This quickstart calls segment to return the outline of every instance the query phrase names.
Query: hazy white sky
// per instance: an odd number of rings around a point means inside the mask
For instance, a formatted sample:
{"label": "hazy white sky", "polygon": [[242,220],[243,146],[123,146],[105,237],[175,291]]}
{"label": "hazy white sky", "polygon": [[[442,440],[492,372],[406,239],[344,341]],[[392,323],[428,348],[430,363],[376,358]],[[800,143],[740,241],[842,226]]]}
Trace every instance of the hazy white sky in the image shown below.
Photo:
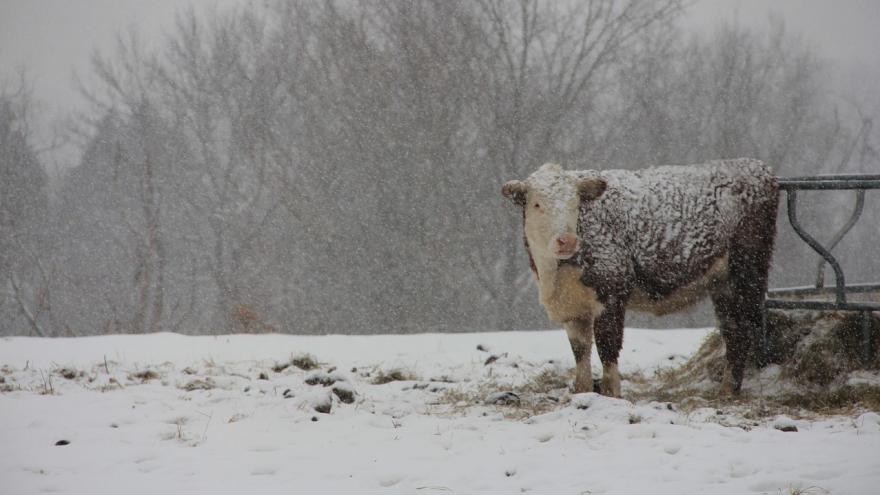
{"label": "hazy white sky", "polygon": [[[239,0],[0,0],[0,77],[7,78],[19,66],[24,66],[35,81],[36,96],[47,105],[46,118],[50,120],[83,104],[72,82],[72,72],[88,73],[89,55],[96,46],[108,50],[113,45],[115,33],[136,24],[146,41],[156,41],[173,24],[175,10],[192,6],[199,10],[245,2]],[[880,0],[697,0],[687,17],[687,25],[696,29],[713,26],[723,19],[737,20],[743,24],[761,26],[765,24],[769,14],[774,11],[784,19],[790,31],[799,33],[812,42],[828,57],[839,61],[841,66],[864,65],[880,68]]]}
{"label": "hazy white sky", "polygon": [[687,22],[693,25],[712,26],[722,19],[737,20],[746,25],[759,25],[765,22],[771,13],[781,16],[790,31],[799,33],[816,45],[824,55],[847,63],[880,64],[880,0],[698,0],[690,10]]}
{"label": "hazy white sky", "polygon": [[0,76],[7,77],[23,65],[34,80],[37,96],[51,107],[67,110],[81,104],[82,100],[73,83],[73,71],[83,74],[88,72],[90,55],[96,47],[106,51],[112,48],[117,34],[132,25],[137,26],[145,41],[154,42],[173,26],[175,12],[192,6],[199,10],[243,2],[239,0],[202,1],[196,0],[0,0]]}

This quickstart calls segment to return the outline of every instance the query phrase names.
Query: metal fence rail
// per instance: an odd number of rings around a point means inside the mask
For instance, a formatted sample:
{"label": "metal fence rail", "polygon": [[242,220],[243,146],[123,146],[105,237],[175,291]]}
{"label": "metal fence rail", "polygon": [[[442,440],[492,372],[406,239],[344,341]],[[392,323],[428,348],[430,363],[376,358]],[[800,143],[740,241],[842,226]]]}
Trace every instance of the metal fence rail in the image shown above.
{"label": "metal fence rail", "polygon": [[[779,178],[779,189],[786,192],[788,220],[793,229],[820,257],[817,267],[816,283],[812,286],[774,289],[768,291],[764,304],[765,310],[764,324],[758,340],[761,353],[766,347],[766,309],[832,310],[861,312],[863,353],[862,358],[865,363],[870,362],[873,358],[875,351],[871,337],[871,324],[870,311],[880,311],[880,302],[852,302],[847,299],[847,294],[853,294],[880,291],[880,283],[846,285],[845,275],[839,263],[831,252],[858,221],[863,211],[866,190],[880,190],[880,175],[820,175],[814,176]],[[797,193],[802,190],[852,190],[856,192],[856,201],[849,219],[825,246],[804,230],[797,217]],[[835,276],[835,287],[824,287],[824,269],[826,263],[831,266]],[[834,301],[811,299],[809,296],[834,295]]]}

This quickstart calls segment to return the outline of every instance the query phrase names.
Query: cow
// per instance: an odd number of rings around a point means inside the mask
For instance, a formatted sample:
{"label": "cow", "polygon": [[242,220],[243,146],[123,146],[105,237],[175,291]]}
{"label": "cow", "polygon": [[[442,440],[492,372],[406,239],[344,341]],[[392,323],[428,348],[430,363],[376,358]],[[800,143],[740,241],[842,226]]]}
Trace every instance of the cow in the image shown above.
{"label": "cow", "polygon": [[763,304],[776,229],[779,184],[770,169],[759,160],[741,158],[694,165],[658,166],[636,171],[614,170],[565,171],[557,164],[545,164],[524,180],[510,180],[502,186],[502,194],[522,209],[524,240],[531,268],[537,280],[539,299],[549,318],[565,327],[576,364],[575,393],[593,391],[590,357],[594,338],[603,367],[601,393],[617,397],[621,396],[618,358],[622,346],[625,311],[629,309],[663,315],[682,309],[710,296],[726,348],[726,364],[720,390],[725,395],[741,391],[745,362],[763,318]]}

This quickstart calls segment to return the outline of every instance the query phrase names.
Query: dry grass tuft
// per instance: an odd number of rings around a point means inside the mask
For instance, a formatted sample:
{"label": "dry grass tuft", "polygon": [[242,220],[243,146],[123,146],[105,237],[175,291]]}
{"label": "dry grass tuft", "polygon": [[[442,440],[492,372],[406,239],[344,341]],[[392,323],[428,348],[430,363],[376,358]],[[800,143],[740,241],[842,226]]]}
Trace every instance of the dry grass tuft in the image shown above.
{"label": "dry grass tuft", "polygon": [[519,394],[544,394],[562,389],[567,391],[574,377],[573,370],[564,370],[553,368],[549,368],[543,370],[534,376],[527,382],[516,389]]}
{"label": "dry grass tuft", "polygon": [[194,379],[182,386],[180,388],[186,391],[203,390],[210,390],[216,387],[214,381],[210,378],[205,378],[204,380],[200,379]]}
{"label": "dry grass tuft", "polygon": [[54,387],[52,381],[52,377],[51,373],[45,374],[40,369],[41,385],[38,389],[38,393],[41,395],[54,395],[55,393]]}
{"label": "dry grass tuft", "polygon": [[319,367],[319,364],[316,358],[315,358],[309,354],[303,354],[296,356],[291,359],[291,365],[292,365],[302,370],[308,371]]}
{"label": "dry grass tuft", "polygon": [[320,372],[308,377],[303,381],[307,384],[313,386],[317,385],[330,386],[337,382],[336,378],[325,373],[320,373]]}
{"label": "dry grass tuft", "polygon": [[[447,407],[446,411],[455,414],[461,414],[473,407],[484,406],[493,407],[507,419],[520,420],[552,411],[570,402],[570,385],[574,375],[573,371],[556,368],[546,368],[534,374],[524,383],[514,386],[499,383],[493,379],[481,382],[477,388],[464,390],[458,387],[447,388],[439,395],[436,404]],[[510,392],[517,397],[519,401],[500,401],[496,403],[487,404],[486,399],[500,392]]]}
{"label": "dry grass tuft", "polygon": [[354,391],[350,389],[342,387],[332,387],[332,393],[342,402],[346,404],[350,404],[354,402],[356,397]]}
{"label": "dry grass tuft", "polygon": [[790,486],[788,490],[788,495],[826,495],[831,493],[827,490],[817,486],[802,487]]}
{"label": "dry grass tuft", "polygon": [[829,389],[821,389],[808,392],[802,392],[786,393],[777,399],[780,405],[787,407],[825,414],[850,413],[863,407],[876,412],[880,412],[880,387],[863,384],[857,385],[845,385]]}
{"label": "dry grass tuft", "polygon": [[78,371],[74,368],[70,367],[63,367],[55,370],[55,374],[56,373],[66,379],[71,380],[75,379],[79,376],[84,376],[84,372]]}
{"label": "dry grass tuft", "polygon": [[390,370],[380,370],[373,379],[372,384],[379,385],[390,383],[396,381],[413,381],[418,379],[415,375],[399,368],[395,368]]}
{"label": "dry grass tuft", "polygon": [[279,373],[292,366],[302,370],[307,371],[318,368],[320,365],[316,358],[309,354],[299,354],[290,358],[289,361],[275,364],[272,368],[274,372]]}
{"label": "dry grass tuft", "polygon": [[160,377],[159,373],[151,369],[143,370],[129,374],[129,379],[133,381],[135,380],[139,380],[143,383],[152,380],[159,379]]}

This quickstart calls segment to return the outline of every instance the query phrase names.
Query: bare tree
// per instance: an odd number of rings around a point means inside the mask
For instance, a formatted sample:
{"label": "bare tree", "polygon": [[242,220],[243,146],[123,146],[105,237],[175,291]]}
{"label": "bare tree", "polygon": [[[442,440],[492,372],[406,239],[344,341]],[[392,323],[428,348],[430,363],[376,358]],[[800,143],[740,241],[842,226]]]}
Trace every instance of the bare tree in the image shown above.
{"label": "bare tree", "polygon": [[675,23],[683,5],[678,0],[556,2],[541,0],[509,0],[385,2],[333,0],[324,2],[286,2],[217,12],[205,20],[190,12],[181,15],[171,35],[149,52],[133,33],[121,39],[116,53],[95,59],[91,121],[81,129],[85,138],[82,165],[67,176],[62,187],[55,257],[46,266],[64,267],[56,283],[69,321],[90,331],[259,331],[365,333],[476,328],[533,328],[547,324],[535,298],[517,214],[504,204],[498,189],[505,179],[524,176],[546,160],[583,168],[635,167],[743,155],[760,157],[783,170],[808,162],[817,169],[870,156],[875,137],[861,138],[853,115],[828,102],[822,63],[809,48],[777,26],[762,31],[727,25],[708,37],[685,38]]}
{"label": "bare tree", "polygon": [[267,17],[252,12],[234,11],[215,16],[205,25],[191,12],[180,17],[165,60],[158,68],[162,101],[189,145],[190,153],[186,158],[182,178],[190,189],[185,199],[193,217],[201,219],[199,243],[208,246],[200,258],[215,285],[216,301],[215,312],[220,328],[230,328],[234,310],[240,303],[266,310],[270,291],[264,279],[273,275],[281,249],[267,250],[266,236],[283,211],[278,192],[278,157],[271,145],[278,111],[285,107],[284,80],[267,47],[270,35]]}
{"label": "bare tree", "polygon": [[0,87],[0,317],[4,322],[5,331],[17,332],[19,328],[27,328],[30,333],[39,336],[46,336],[52,331],[50,316],[51,307],[50,288],[52,273],[45,260],[45,253],[42,248],[43,228],[48,210],[48,177],[39,160],[31,129],[31,115],[34,105],[30,87],[23,73],[15,85]]}
{"label": "bare tree", "polygon": [[[554,160],[583,163],[577,152],[588,136],[585,124],[595,118],[599,102],[611,83],[612,69],[630,56],[640,33],[658,26],[668,26],[680,12],[682,4],[677,1],[645,2],[637,1],[619,2],[597,1],[566,3],[523,1],[484,0],[478,3],[480,13],[487,27],[476,75],[483,90],[478,123],[483,140],[484,182],[496,186],[481,195],[494,199],[495,204],[483,203],[481,211],[497,211],[497,186],[504,178],[522,177],[540,163]],[[497,288],[490,293],[497,312],[493,327],[514,328],[521,317],[515,309],[526,278],[527,268],[518,235],[520,219],[506,213],[477,216],[474,231],[490,233],[501,242],[481,243],[480,256],[472,262],[485,288]]]}

